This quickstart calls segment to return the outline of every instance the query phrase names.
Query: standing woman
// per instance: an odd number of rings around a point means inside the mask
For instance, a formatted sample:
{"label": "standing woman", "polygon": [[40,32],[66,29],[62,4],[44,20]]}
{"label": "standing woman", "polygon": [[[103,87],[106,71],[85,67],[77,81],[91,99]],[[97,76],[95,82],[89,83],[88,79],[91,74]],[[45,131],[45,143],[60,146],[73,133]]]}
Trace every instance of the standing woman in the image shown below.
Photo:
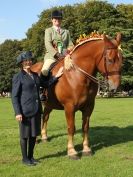
{"label": "standing woman", "polygon": [[[31,166],[35,165],[39,162],[38,161],[34,159],[33,155],[36,138],[40,134],[41,130],[41,116],[42,108],[39,94],[40,82],[40,78],[37,73],[32,72],[30,69],[32,65],[32,53],[28,51],[21,53],[17,58],[17,63],[20,67],[20,72],[14,75],[12,82],[12,102],[16,118],[16,119],[19,123],[20,137],[20,143],[22,155],[22,162],[26,165]],[[59,77],[62,75],[62,70],[59,70],[55,77],[50,79],[50,84],[54,83],[57,79]]]}

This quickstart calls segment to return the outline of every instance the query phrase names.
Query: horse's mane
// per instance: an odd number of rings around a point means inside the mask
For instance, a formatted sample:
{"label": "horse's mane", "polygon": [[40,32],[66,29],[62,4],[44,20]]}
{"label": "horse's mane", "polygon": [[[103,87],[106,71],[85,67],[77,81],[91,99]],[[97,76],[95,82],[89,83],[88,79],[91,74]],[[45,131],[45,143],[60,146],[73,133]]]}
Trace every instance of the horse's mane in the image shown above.
{"label": "horse's mane", "polygon": [[80,46],[88,42],[92,41],[103,40],[103,34],[101,34],[98,32],[95,31],[93,32],[88,35],[84,34],[80,35],[78,39],[76,41],[76,45],[75,46],[70,53],[71,54]]}
{"label": "horse's mane", "polygon": [[99,34],[99,33],[95,31],[93,32],[92,33],[88,35],[82,34],[84,35],[80,35],[80,37],[76,40],[76,44],[74,48],[71,50],[70,55],[67,55],[65,58],[64,63],[65,69],[69,70],[70,69],[73,67],[73,63],[71,58],[71,54],[78,48],[82,45],[88,42],[92,41],[103,40],[103,34]]}

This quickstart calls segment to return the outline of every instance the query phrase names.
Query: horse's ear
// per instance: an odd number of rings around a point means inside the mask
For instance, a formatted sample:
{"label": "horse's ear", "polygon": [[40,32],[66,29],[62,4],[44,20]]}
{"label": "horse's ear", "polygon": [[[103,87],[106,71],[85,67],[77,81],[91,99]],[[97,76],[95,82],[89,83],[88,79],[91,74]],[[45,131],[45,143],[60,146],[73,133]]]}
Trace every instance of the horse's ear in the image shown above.
{"label": "horse's ear", "polygon": [[121,33],[119,33],[121,32],[117,33],[116,40],[118,44],[118,47],[120,45],[121,41]]}
{"label": "horse's ear", "polygon": [[103,39],[105,42],[109,42],[109,40],[106,34],[103,34]]}

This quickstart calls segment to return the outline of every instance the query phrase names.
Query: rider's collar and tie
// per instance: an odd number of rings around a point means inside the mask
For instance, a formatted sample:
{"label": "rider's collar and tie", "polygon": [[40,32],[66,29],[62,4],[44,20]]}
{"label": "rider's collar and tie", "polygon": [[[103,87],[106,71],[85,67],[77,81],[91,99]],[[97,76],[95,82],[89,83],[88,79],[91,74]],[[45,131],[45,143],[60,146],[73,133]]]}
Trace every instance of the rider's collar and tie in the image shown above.
{"label": "rider's collar and tie", "polygon": [[60,34],[61,32],[61,28],[56,26],[53,26],[56,31]]}

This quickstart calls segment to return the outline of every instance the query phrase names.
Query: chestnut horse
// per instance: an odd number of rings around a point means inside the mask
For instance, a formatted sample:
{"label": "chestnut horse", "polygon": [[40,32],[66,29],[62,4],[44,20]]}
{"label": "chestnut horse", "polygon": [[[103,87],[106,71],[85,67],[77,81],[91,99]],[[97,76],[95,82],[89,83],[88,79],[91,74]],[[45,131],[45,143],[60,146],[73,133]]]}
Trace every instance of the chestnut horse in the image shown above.
{"label": "chestnut horse", "polygon": [[[89,133],[88,135],[89,127],[89,121],[94,107],[96,94],[98,89],[98,85],[97,81],[95,77],[97,72],[100,72],[107,80],[110,90],[116,90],[120,83],[121,75],[122,57],[119,48],[120,43],[121,39],[121,35],[122,34],[118,33],[115,39],[110,40],[107,36],[103,35],[103,38],[87,40],[81,44],[76,47],[71,53],[71,57],[72,61],[74,67],[68,70],[64,69],[63,75],[59,79],[57,83],[48,89],[48,100],[45,106],[42,124],[42,139],[47,141],[47,120],[48,122],[50,112],[54,109],[63,110],[64,108],[66,118],[68,133],[68,139],[67,150],[68,156],[72,159],[78,159],[77,153],[74,147],[73,138],[74,140],[75,126],[75,112],[79,110],[82,112],[82,120],[83,142],[83,148],[82,155],[91,155],[91,151],[89,143]],[[64,65],[64,61],[60,61],[52,70],[52,75],[56,74],[60,67]],[[38,68],[39,73],[43,64],[37,64],[33,65],[34,70]]]}

